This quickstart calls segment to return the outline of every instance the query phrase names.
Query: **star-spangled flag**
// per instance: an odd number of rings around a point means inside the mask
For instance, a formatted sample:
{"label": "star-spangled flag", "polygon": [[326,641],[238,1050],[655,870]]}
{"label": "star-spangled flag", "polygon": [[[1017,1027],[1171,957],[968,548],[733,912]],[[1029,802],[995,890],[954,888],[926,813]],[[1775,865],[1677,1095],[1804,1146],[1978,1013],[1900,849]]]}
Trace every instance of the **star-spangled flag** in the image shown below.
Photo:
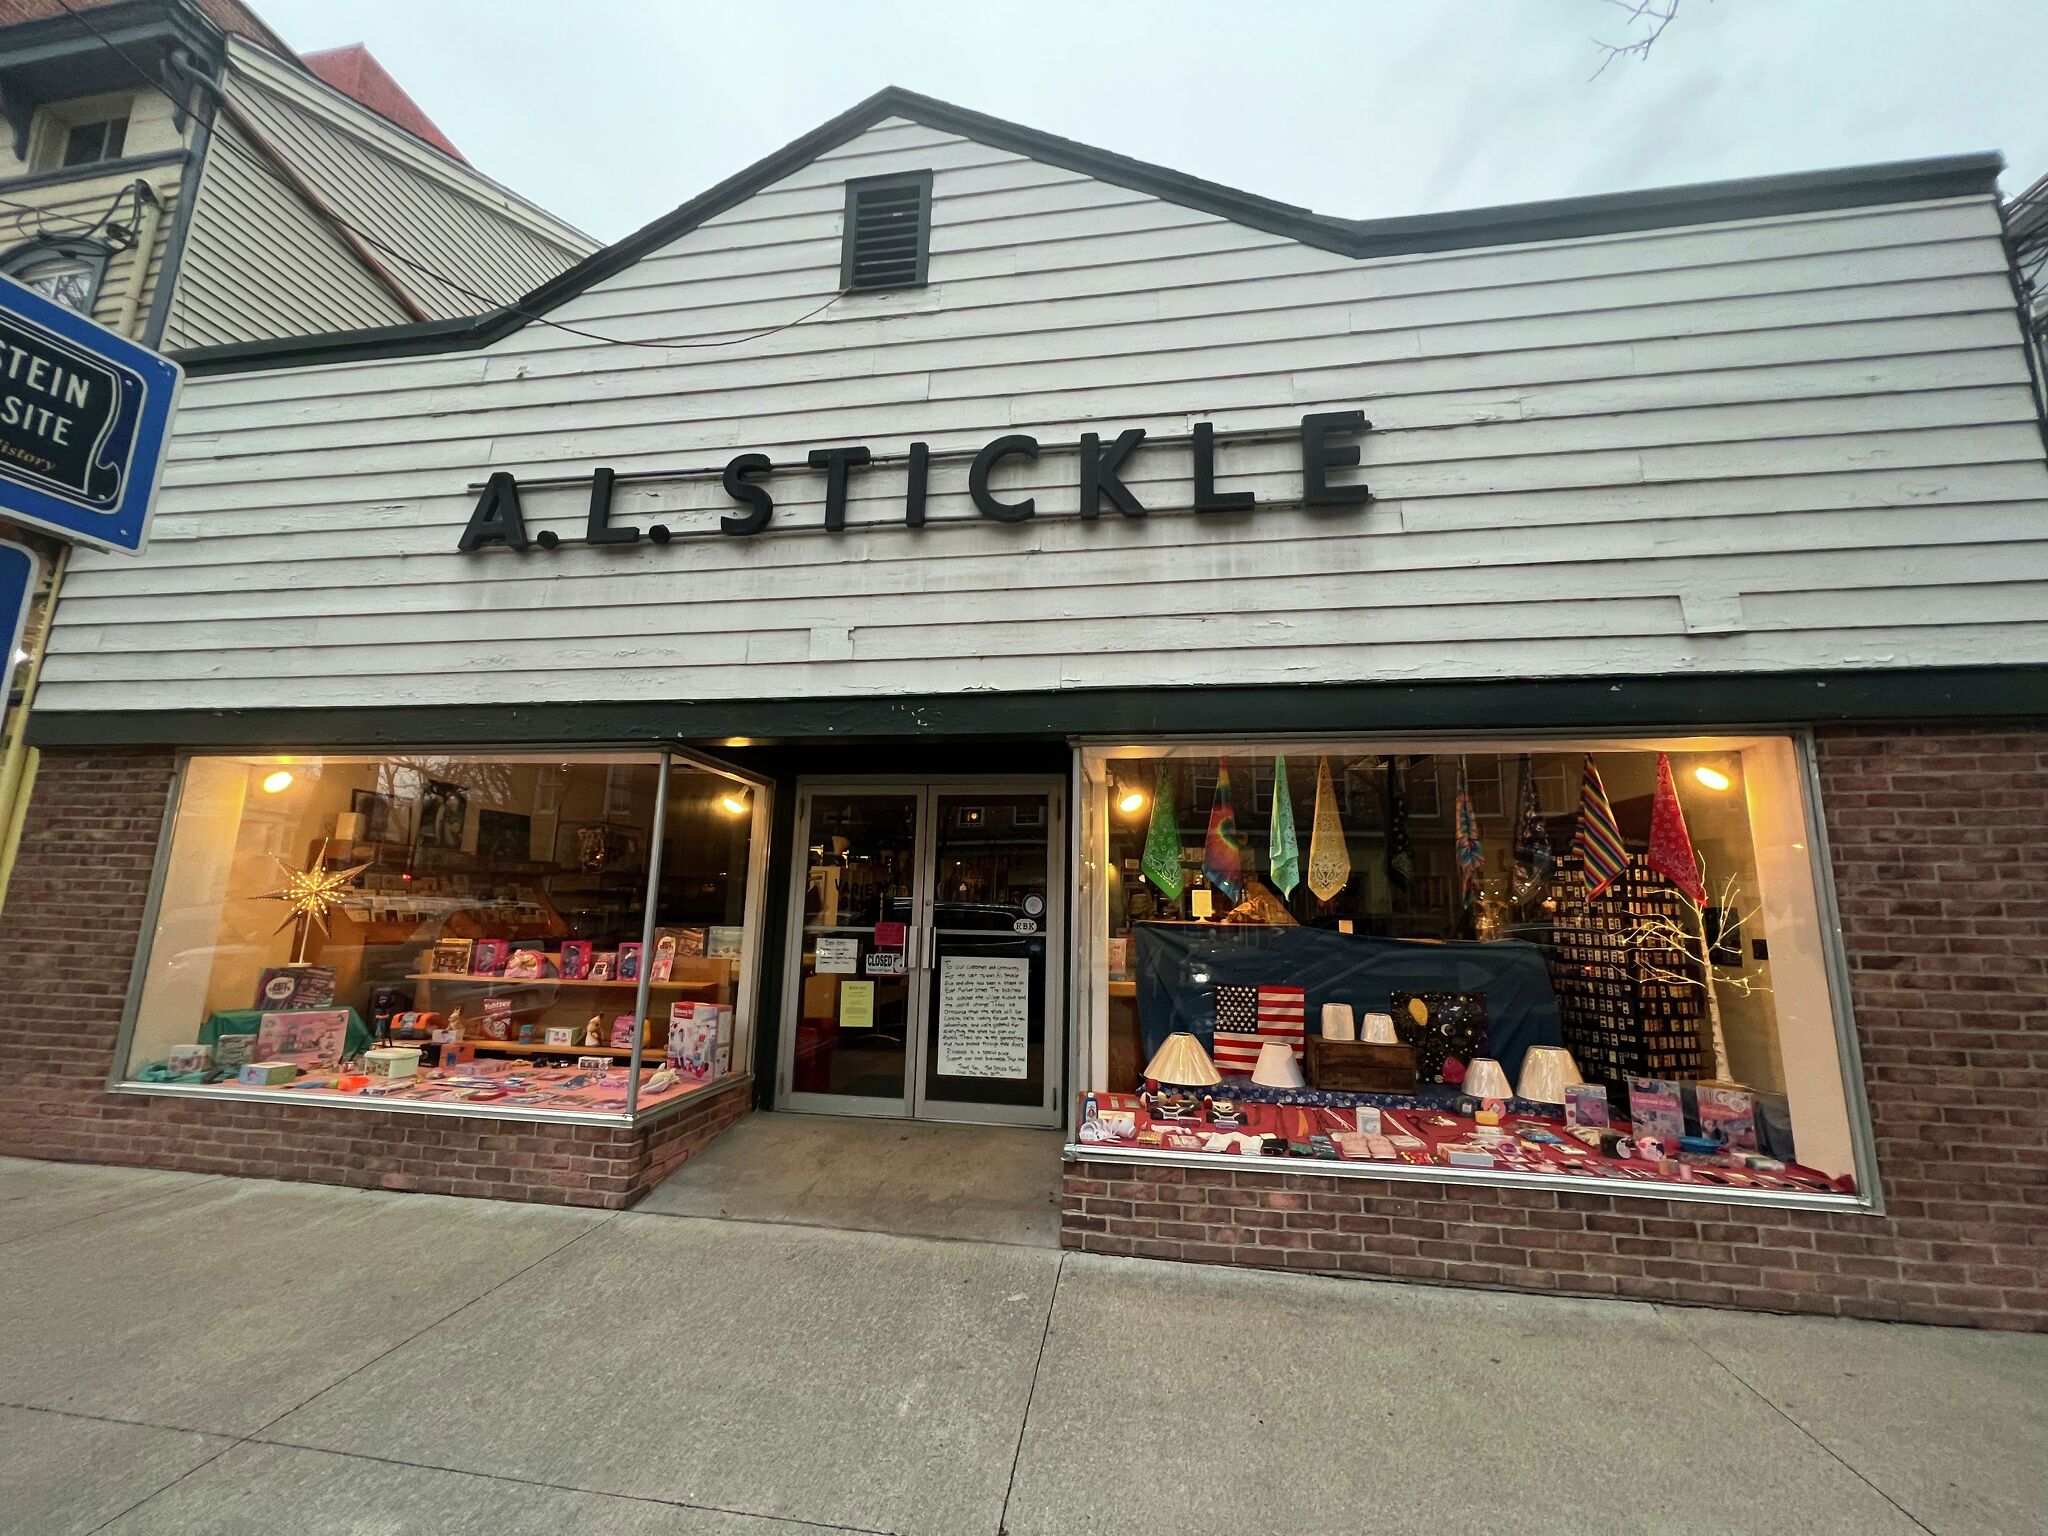
{"label": "star-spangled flag", "polygon": [[1704,905],[1706,893],[1677,794],[1668,755],[1659,752],[1657,764],[1657,783],[1652,810],[1649,843],[1644,864],[1664,876],[1696,905]]}
{"label": "star-spangled flag", "polygon": [[1628,856],[1604,785],[1592,757],[1585,758],[1580,801],[1580,819],[1573,846],[1581,861],[1589,899],[1600,896],[1627,868]]}
{"label": "star-spangled flag", "polygon": [[1262,1044],[1277,1039],[1287,1043],[1298,1060],[1305,1054],[1305,989],[1295,986],[1220,984],[1215,989],[1215,1019],[1211,1054],[1219,1073],[1249,1075],[1256,1066]]}

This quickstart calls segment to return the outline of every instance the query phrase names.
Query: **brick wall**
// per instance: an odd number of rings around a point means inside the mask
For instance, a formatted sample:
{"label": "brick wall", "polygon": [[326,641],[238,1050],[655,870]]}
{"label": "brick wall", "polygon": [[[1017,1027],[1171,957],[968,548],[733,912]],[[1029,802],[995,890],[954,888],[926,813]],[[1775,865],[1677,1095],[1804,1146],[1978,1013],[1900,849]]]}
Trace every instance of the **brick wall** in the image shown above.
{"label": "brick wall", "polygon": [[1820,736],[1818,761],[1886,1212],[1882,1217],[1511,1189],[1472,1192],[1390,1180],[1213,1169],[1146,1168],[1097,1160],[1068,1165],[1063,1196],[1063,1242],[1089,1251],[1558,1292],[2048,1332],[2048,732],[1948,727],[1831,728]]}
{"label": "brick wall", "polygon": [[628,1206],[750,1108],[751,1079],[739,1079],[646,1127],[567,1126],[409,1113],[109,1093],[105,1088],[172,774],[171,757],[152,753],[44,754],[0,933],[0,1154],[615,1208]]}

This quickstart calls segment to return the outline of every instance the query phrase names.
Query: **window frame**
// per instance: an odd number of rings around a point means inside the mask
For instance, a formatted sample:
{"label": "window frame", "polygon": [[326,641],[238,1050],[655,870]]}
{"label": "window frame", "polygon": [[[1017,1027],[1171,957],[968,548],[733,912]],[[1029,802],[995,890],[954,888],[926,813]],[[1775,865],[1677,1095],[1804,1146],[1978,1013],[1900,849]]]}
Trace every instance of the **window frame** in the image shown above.
{"label": "window frame", "polygon": [[1883,1214],[1885,1205],[1850,989],[1850,974],[1835,891],[1813,734],[1809,726],[1690,726],[1625,731],[1477,729],[1435,732],[1141,737],[1133,735],[1071,737],[1074,805],[1068,1003],[1070,1018],[1068,1095],[1063,1124],[1068,1158],[1209,1169],[1234,1165],[1217,1155],[1080,1143],[1075,1135],[1078,1095],[1095,1080],[1097,1049],[1106,1049],[1108,956],[1100,946],[1107,896],[1102,864],[1108,848],[1090,844],[1095,827],[1108,825],[1107,764],[1116,752],[1229,756],[1326,751],[1338,745],[1365,754],[1507,753],[1528,750],[1678,750],[1673,741],[1783,741],[1792,748],[1791,788],[1797,788],[1813,905],[1856,1188],[1853,1194],[1760,1190],[1695,1183],[1591,1179],[1566,1175],[1382,1163],[1315,1162],[1312,1166],[1262,1167],[1257,1171],[1369,1179],[1488,1190],[1538,1188],[1584,1196],[1611,1196]]}
{"label": "window frame", "polygon": [[[933,203],[933,171],[923,170],[849,179],[845,184],[840,273],[841,292],[851,294],[902,292],[929,286],[930,235]],[[859,196],[862,192],[913,187],[920,193],[914,279],[909,282],[858,286],[854,283],[856,211]]]}
{"label": "window frame", "polygon": [[[644,899],[643,942],[650,943],[660,886],[669,782],[676,767],[706,772],[748,787],[751,809],[745,924],[755,938],[743,953],[736,991],[732,1073],[703,1091],[726,1093],[753,1071],[752,1059],[759,1026],[759,981],[763,959],[775,781],[689,750],[645,741],[503,746],[381,744],[349,747],[272,746],[259,749],[180,750],[165,799],[152,870],[105,1085],[111,1093],[292,1105],[320,1109],[453,1116],[490,1121],[643,1129],[704,1100],[699,1093],[685,1094],[643,1112],[638,1106],[640,1042],[636,1042],[626,1112],[605,1112],[313,1095],[281,1100],[275,1091],[222,1084],[143,1083],[127,1076],[158,924],[171,870],[173,844],[190,765],[198,759],[259,757],[352,758],[414,755],[493,760],[620,755],[652,760],[658,775]],[[641,1017],[647,1012],[651,966],[642,965],[635,1005]]]}
{"label": "window frame", "polygon": [[114,251],[108,245],[98,240],[77,236],[36,236],[10,249],[0,257],[0,274],[28,286],[29,269],[50,261],[76,262],[84,266],[91,275],[85,306],[76,312],[91,318],[98,301]]}
{"label": "window frame", "polygon": [[[32,174],[75,175],[90,171],[93,167],[117,164],[128,156],[128,141],[134,130],[135,109],[138,98],[135,92],[114,92],[43,104],[37,111],[28,163]],[[65,159],[70,139],[76,129],[118,121],[123,124],[122,147],[119,152],[67,165]]]}

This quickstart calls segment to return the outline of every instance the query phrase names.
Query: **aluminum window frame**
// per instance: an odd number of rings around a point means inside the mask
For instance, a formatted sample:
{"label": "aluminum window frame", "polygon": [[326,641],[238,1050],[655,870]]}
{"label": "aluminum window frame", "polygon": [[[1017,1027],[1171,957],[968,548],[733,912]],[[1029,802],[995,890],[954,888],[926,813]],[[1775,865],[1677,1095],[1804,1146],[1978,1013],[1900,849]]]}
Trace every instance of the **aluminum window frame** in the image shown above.
{"label": "aluminum window frame", "polygon": [[[1097,987],[1106,986],[1107,954],[1097,952],[1097,893],[1082,882],[1101,875],[1088,861],[1097,808],[1090,803],[1097,785],[1090,772],[1116,751],[1267,755],[1343,747],[1381,754],[1439,755],[1458,750],[1489,753],[1568,749],[1651,750],[1651,742],[1773,738],[1790,743],[1800,809],[1836,1058],[1857,1188],[1855,1194],[1762,1190],[1691,1183],[1616,1180],[1387,1163],[1317,1162],[1296,1167],[1260,1163],[1257,1171],[1489,1189],[1541,1188],[1576,1194],[1880,1214],[1886,1209],[1850,988],[1850,971],[1827,838],[1814,732],[1810,723],[1643,726],[1615,732],[1596,728],[1491,732],[1479,727],[1430,731],[1254,735],[1072,736],[1075,852],[1071,898],[1073,1085],[1094,1082]],[[1073,1138],[1078,1086],[1067,1095],[1065,1161],[1099,1161],[1210,1169],[1243,1166],[1217,1155],[1084,1144]]]}

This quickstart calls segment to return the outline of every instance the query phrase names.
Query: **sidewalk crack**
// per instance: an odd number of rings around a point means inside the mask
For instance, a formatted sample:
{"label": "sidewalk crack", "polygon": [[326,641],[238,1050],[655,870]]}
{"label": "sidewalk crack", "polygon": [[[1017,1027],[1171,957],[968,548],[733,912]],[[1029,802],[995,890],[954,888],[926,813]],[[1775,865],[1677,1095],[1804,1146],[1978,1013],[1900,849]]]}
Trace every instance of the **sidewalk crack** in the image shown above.
{"label": "sidewalk crack", "polygon": [[1039,1378],[1046,1352],[1060,1285],[1063,1278],[1067,1252],[1062,1249],[1055,1271],[1054,1281],[1049,1295],[1044,1324],[1022,1415],[1003,1503],[999,1514],[996,1536],[1008,1536],[1008,1516]]}

